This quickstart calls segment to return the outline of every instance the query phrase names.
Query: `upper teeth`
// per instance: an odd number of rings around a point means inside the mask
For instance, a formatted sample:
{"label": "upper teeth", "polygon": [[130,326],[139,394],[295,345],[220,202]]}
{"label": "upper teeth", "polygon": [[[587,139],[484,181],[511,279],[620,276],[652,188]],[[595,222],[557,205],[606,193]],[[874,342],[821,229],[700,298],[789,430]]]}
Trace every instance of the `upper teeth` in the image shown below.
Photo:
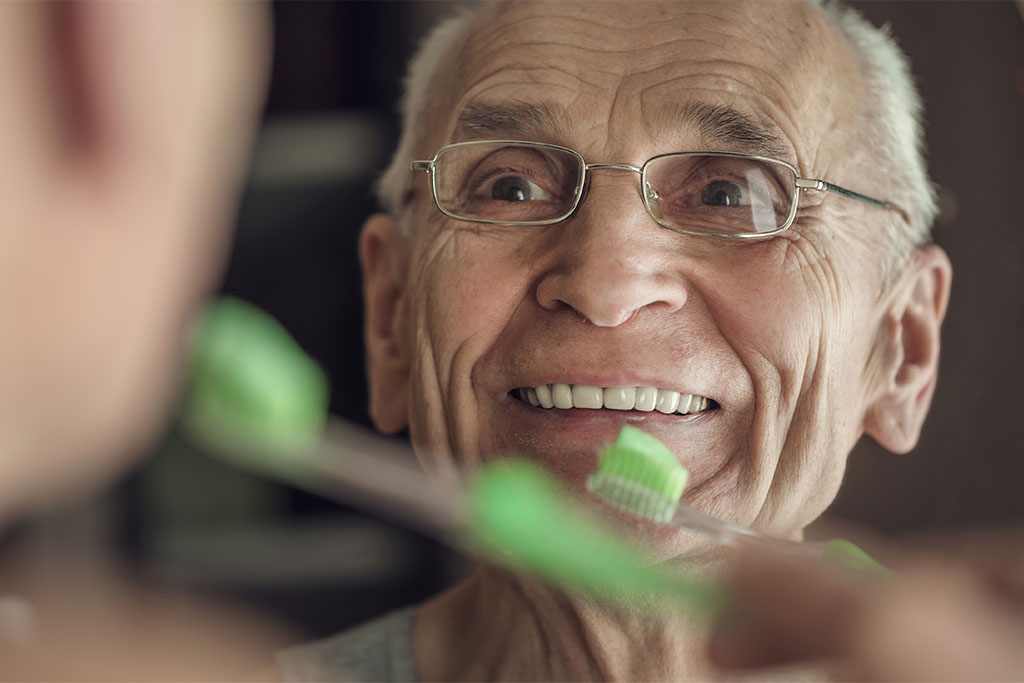
{"label": "upper teeth", "polygon": [[666,414],[691,414],[707,410],[710,402],[706,397],[647,386],[609,387],[605,388],[586,385],[569,385],[562,382],[518,389],[518,396],[535,407],[567,409],[574,408],[650,411],[656,410]]}

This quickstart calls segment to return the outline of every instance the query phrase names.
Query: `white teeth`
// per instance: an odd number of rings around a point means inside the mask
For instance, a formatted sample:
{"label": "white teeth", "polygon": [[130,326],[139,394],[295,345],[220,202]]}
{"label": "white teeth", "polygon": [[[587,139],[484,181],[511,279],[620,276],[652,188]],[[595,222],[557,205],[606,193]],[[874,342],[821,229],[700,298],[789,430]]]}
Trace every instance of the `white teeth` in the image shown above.
{"label": "white teeth", "polygon": [[648,412],[653,411],[657,402],[658,388],[651,386],[638,387],[634,409],[639,411]]}
{"label": "white teeth", "polygon": [[710,403],[708,398],[650,386],[609,387],[605,388],[588,385],[572,385],[565,383],[555,383],[517,389],[514,394],[533,407],[568,409],[574,408],[649,412],[655,410],[665,414],[678,414],[682,415],[699,413],[708,409]]}
{"label": "white teeth", "polygon": [[612,387],[603,389],[603,402],[604,408],[616,410],[631,410],[634,408],[637,391],[637,387]]}
{"label": "white teeth", "polygon": [[574,385],[571,390],[571,394],[573,406],[577,408],[598,409],[602,408],[603,404],[603,393],[601,388],[587,385]]}
{"label": "white teeth", "polygon": [[571,389],[568,384],[560,383],[556,383],[551,386],[552,399],[554,407],[561,409],[569,409],[573,407]]}
{"label": "white teeth", "polygon": [[676,411],[679,401],[679,393],[671,390],[659,389],[656,405],[657,410],[665,414],[670,414]]}
{"label": "white teeth", "polygon": [[537,397],[541,406],[546,409],[551,409],[554,405],[552,398],[551,390],[546,384],[535,387]]}
{"label": "white teeth", "polygon": [[540,405],[537,394],[536,390],[533,388],[527,388],[527,399],[531,406],[536,407]]}

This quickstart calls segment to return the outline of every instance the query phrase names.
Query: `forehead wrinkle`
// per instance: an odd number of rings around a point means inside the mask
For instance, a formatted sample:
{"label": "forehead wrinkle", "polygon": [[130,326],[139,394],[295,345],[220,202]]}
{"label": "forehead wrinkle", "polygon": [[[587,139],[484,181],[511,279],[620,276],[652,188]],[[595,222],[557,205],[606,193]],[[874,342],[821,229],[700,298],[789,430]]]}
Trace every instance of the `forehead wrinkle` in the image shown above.
{"label": "forehead wrinkle", "polygon": [[[769,66],[763,66],[752,60],[741,62],[730,61],[719,57],[707,57],[702,59],[688,59],[687,62],[695,66],[716,67],[718,71],[724,72],[731,69],[742,70],[758,76],[760,80],[754,80],[749,83],[757,86],[758,92],[768,97],[772,97],[778,100],[777,104],[783,105],[787,108],[794,108],[795,104],[793,88],[783,82],[782,76],[795,71],[802,75],[796,82],[801,85],[807,79],[804,75],[807,71],[806,67],[802,69],[796,68],[796,58],[772,62]],[[701,42],[714,45],[713,41],[702,39],[694,39],[694,42]],[[783,70],[777,67],[790,67]]]}
{"label": "forehead wrinkle", "polygon": [[[474,100],[485,100],[482,93],[500,89],[516,79],[558,88],[576,83],[596,92],[623,87],[623,76],[645,76],[672,62],[697,66],[714,64],[705,77],[724,77],[757,94],[768,105],[742,111],[775,122],[790,152],[784,158],[798,166],[817,166],[807,154],[814,152],[816,139],[827,131],[809,131],[809,123],[819,128],[821,113],[805,116],[814,111],[806,96],[821,79],[823,36],[816,22],[799,20],[815,16],[806,6],[794,12],[771,10],[771,15],[792,21],[789,29],[772,21],[761,33],[763,40],[750,40],[743,29],[752,19],[765,20],[763,5],[727,5],[731,18],[746,17],[747,21],[721,23],[721,6],[669,5],[662,10],[651,4],[652,12],[618,14],[617,6],[588,6],[589,14],[568,13],[569,3],[528,7],[523,4],[485,6],[456,61],[453,104]],[[725,59],[690,59],[686,56],[715,55],[737,40],[744,40],[746,47],[757,50],[758,59],[736,62]],[[510,97],[531,100],[526,84],[513,83],[513,91],[491,99],[499,103]],[[689,49],[674,51],[680,58],[666,62],[664,51],[673,40],[691,43]],[[587,70],[576,70],[575,63],[592,55],[607,58],[590,60]],[[701,32],[689,31],[680,21],[701,25]],[[576,31],[561,31],[556,28],[570,21]],[[728,90],[725,102],[730,104],[737,91]],[[457,123],[452,116],[446,128],[451,131]],[[745,72],[727,76],[738,67]],[[792,155],[798,148],[805,153]]]}
{"label": "forehead wrinkle", "polygon": [[[519,68],[525,71],[546,68],[561,71],[587,85],[597,88],[614,87],[614,83],[589,81],[584,75],[603,75],[618,78],[654,69],[663,62],[656,53],[666,45],[681,40],[672,28],[678,23],[678,17],[653,18],[638,24],[622,26],[621,17],[605,22],[577,14],[567,15],[541,12],[509,19],[512,10],[507,9],[491,13],[500,21],[484,24],[469,40],[464,58],[459,61],[466,76],[465,66],[473,61],[486,62],[494,55],[510,50],[520,50],[528,54],[546,49],[552,50],[542,66],[525,62],[498,65],[491,73]],[[572,64],[595,55],[598,59],[588,63],[586,72],[572,73],[567,69],[559,69],[551,62],[550,55],[567,58],[565,63]],[[548,31],[560,23],[567,23],[567,30],[558,32],[555,40],[543,40],[534,29],[538,23]],[[553,3],[552,6],[568,6],[572,3]],[[511,3],[512,7],[531,3]],[[649,52],[655,61],[645,59]],[[659,30],[662,26],[669,27],[669,31]],[[588,10],[600,5],[590,4]]]}
{"label": "forehead wrinkle", "polygon": [[[577,12],[568,14],[538,12],[511,19],[505,17],[510,11],[497,13],[498,21],[480,31],[477,42],[490,46],[495,44],[499,50],[510,45],[531,45],[546,44],[532,40],[532,26],[537,23],[550,27],[564,22],[570,30],[560,32],[558,45],[571,48],[576,48],[613,56],[641,48],[636,48],[631,33],[638,33],[650,37],[652,25],[673,24],[675,18],[657,19],[626,27],[621,24],[622,17],[609,18],[608,22],[601,22],[594,18]],[[541,5],[545,7],[568,7],[572,4],[555,2]],[[524,23],[527,29],[522,35],[516,32]],[[599,3],[591,3],[588,8],[600,7]],[[612,44],[609,39],[618,41],[622,46]],[[528,5],[532,3],[512,3],[511,8],[517,4]],[[493,3],[500,6],[505,3]]]}
{"label": "forehead wrinkle", "polygon": [[[582,74],[573,72],[570,67],[563,67],[550,63],[540,66],[515,63],[511,64],[499,63],[489,70],[475,77],[471,82],[467,76],[464,80],[470,84],[462,89],[476,98],[488,89],[518,84],[514,79],[519,78],[531,85],[550,85],[564,87],[566,83],[585,85],[595,90],[602,90],[610,87],[611,82],[600,82],[586,79]],[[591,70],[591,73],[605,74],[617,77],[613,74]]]}

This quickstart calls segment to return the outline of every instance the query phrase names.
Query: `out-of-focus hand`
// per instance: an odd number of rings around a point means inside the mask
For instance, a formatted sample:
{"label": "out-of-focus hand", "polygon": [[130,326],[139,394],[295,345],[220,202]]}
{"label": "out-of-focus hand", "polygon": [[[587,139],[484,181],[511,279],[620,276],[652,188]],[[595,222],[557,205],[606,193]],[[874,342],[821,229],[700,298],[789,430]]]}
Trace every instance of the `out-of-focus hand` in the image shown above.
{"label": "out-of-focus hand", "polygon": [[711,657],[720,667],[745,669],[805,661],[830,660],[841,678],[866,681],[999,681],[1024,680],[1024,531],[947,542],[941,551],[932,542],[885,560],[897,575],[866,583],[810,562],[763,555],[746,555],[739,563],[731,584],[736,606],[719,624],[711,643]]}
{"label": "out-of-focus hand", "polygon": [[172,399],[187,320],[221,272],[249,146],[261,111],[269,54],[268,8],[248,2],[106,2],[98,3],[0,3],[0,330],[0,519],[71,488],[101,481],[119,468],[128,453],[138,452],[158,427]]}

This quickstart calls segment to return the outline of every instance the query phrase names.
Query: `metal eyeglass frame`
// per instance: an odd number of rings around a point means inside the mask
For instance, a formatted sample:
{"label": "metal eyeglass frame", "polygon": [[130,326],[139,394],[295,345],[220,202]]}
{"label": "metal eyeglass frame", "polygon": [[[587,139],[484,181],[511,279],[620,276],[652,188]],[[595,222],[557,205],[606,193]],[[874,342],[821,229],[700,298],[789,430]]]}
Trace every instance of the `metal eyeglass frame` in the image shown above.
{"label": "metal eyeglass frame", "polygon": [[[799,202],[799,191],[815,190],[828,192],[883,208],[899,212],[905,221],[907,213],[896,204],[870,197],[820,179],[803,178],[794,166],[785,161],[752,154],[720,151],[692,151],[667,153],[651,157],[640,167],[625,164],[609,163],[588,164],[579,153],[569,148],[553,144],[519,140],[476,140],[445,145],[429,160],[413,160],[410,165],[411,171],[428,173],[434,204],[443,214],[460,221],[515,226],[537,226],[555,224],[568,219],[575,213],[584,198],[590,170],[618,170],[640,174],[641,196],[647,213],[659,226],[682,234],[735,239],[758,239],[774,236],[789,228],[795,220]],[[713,156],[749,159],[784,167],[794,178],[794,190],[787,218],[781,226],[771,231],[748,233],[714,233],[685,230],[665,223],[656,215],[649,201],[657,198],[657,191],[647,183],[647,170],[652,161],[670,156]],[[579,181],[575,189],[574,200],[567,211],[555,218],[531,221],[501,221],[461,216],[445,209],[438,199],[435,168],[437,159],[448,150],[472,146],[499,144],[545,148],[569,153],[578,160],[580,166]]]}

